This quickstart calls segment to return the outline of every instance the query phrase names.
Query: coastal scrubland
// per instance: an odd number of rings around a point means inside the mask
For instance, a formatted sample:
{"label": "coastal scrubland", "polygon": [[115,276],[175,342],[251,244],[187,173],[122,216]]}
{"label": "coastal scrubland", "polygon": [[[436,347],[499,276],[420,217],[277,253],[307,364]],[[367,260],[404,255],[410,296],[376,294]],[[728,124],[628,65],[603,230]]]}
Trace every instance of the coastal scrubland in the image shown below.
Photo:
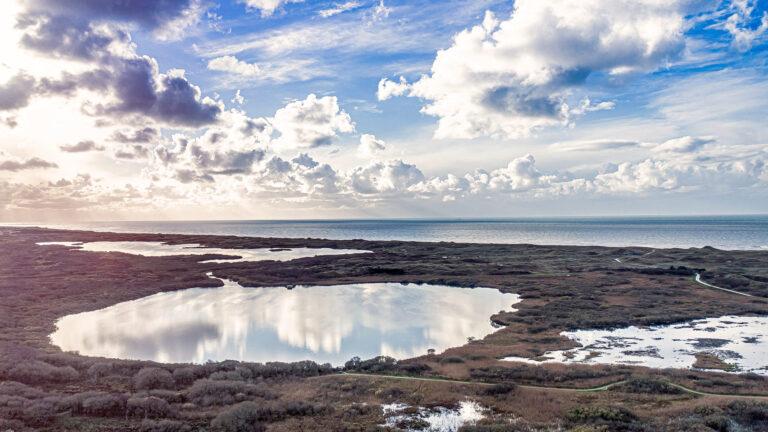
{"label": "coastal scrubland", "polygon": [[[0,228],[0,417],[0,430],[273,431],[322,430],[384,430],[381,404],[396,402],[425,407],[453,407],[469,397],[489,409],[486,419],[465,431],[659,431],[705,431],[768,430],[768,396],[768,378],[759,375],[671,369],[658,370],[631,366],[537,365],[500,361],[505,356],[537,357],[549,350],[568,348],[574,343],[559,334],[566,330],[674,323],[697,318],[727,315],[767,315],[768,307],[768,253],[759,251],[723,251],[710,248],[668,249],[438,243],[245,238],[241,237],[103,233],[29,228]],[[251,287],[300,284],[317,286],[361,282],[408,282],[490,287],[522,296],[515,310],[490,316],[501,328],[487,337],[440,353],[396,361],[385,358],[354,360],[341,369],[310,362],[262,364],[230,361],[202,364],[171,364],[88,357],[62,352],[48,342],[56,319],[68,314],[93,310],[160,292],[221,285],[207,273]],[[321,247],[371,250],[372,254],[325,256],[290,261],[202,264],[199,256],[147,257],[117,253],[97,253],[34,245],[46,241],[161,241],[224,248],[263,248]],[[711,284],[751,294],[752,298],[705,287],[692,281],[697,272]],[[717,363],[702,357],[704,364]]]}

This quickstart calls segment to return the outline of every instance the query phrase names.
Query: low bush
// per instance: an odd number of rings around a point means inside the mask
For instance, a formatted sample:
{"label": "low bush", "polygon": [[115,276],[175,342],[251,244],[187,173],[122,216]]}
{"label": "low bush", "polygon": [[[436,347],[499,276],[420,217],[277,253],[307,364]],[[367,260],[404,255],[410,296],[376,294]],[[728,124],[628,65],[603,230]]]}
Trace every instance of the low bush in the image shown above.
{"label": "low bush", "polygon": [[127,396],[120,394],[106,394],[89,397],[84,399],[81,404],[83,413],[90,416],[104,417],[123,416],[125,412]]}
{"label": "low bush", "polygon": [[162,420],[158,421],[152,420],[144,420],[141,424],[141,432],[191,432],[192,427],[181,422],[170,420]]}
{"label": "low bush", "polygon": [[138,371],[134,377],[134,387],[139,390],[162,389],[173,389],[175,386],[175,382],[172,374],[168,370],[154,367],[145,367]]}
{"label": "low bush", "polygon": [[498,384],[486,387],[482,391],[483,395],[494,396],[499,396],[509,394],[514,392],[516,388],[515,384],[507,383],[501,383],[503,384]]}
{"label": "low bush", "polygon": [[665,382],[644,377],[635,377],[627,380],[627,381],[620,385],[612,387],[612,389],[629,393],[658,394],[682,394],[682,390]]}
{"label": "low bush", "polygon": [[129,416],[148,418],[160,418],[171,417],[173,413],[172,408],[166,400],[152,396],[146,397],[132,397],[127,402],[127,412]]}
{"label": "low bush", "polygon": [[228,405],[250,399],[257,398],[269,399],[275,397],[272,393],[261,386],[248,384],[241,381],[228,381],[203,379],[197,381],[188,389],[186,394],[189,401],[200,406]]}
{"label": "low bush", "polygon": [[45,362],[37,360],[19,363],[12,367],[7,373],[10,380],[17,381],[28,384],[48,383],[53,382],[61,383],[74,381],[78,379],[80,375],[72,366],[55,366]]}
{"label": "low bush", "polygon": [[258,405],[252,402],[243,402],[234,406],[219,414],[211,423],[211,427],[215,430],[223,432],[261,432],[267,429],[260,421],[261,415],[261,411]]}
{"label": "low bush", "polygon": [[624,407],[614,406],[582,406],[571,409],[567,414],[567,418],[571,421],[576,422],[585,422],[602,421],[622,423],[628,423],[634,421],[637,417],[630,411]]}

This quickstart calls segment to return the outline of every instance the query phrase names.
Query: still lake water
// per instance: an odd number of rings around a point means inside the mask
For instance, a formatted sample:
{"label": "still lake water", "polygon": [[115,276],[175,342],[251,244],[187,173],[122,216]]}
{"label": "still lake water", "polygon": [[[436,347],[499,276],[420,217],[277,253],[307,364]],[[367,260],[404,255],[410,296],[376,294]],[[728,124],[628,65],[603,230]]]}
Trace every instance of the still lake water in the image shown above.
{"label": "still lake water", "polygon": [[168,244],[159,242],[122,241],[114,242],[102,241],[104,242],[41,242],[36,244],[40,246],[62,246],[90,252],[117,252],[152,257],[192,255],[229,255],[233,258],[203,260],[199,263],[227,263],[261,261],[267,260],[276,261],[287,261],[309,257],[333,255],[341,255],[363,253],[369,253],[371,251],[346,249],[315,248],[243,249],[227,249],[202,247],[198,244]]}
{"label": "still lake water", "polygon": [[139,222],[97,222],[61,225],[41,224],[50,227],[85,229],[102,231],[195,234],[208,234],[268,237],[387,240],[474,242],[481,243],[522,243],[560,245],[643,246],[652,247],[696,247],[711,246],[722,249],[768,250],[768,216],[709,216],[705,217],[638,217],[507,219],[462,220],[454,219],[426,220],[420,219],[384,220],[262,221]]}
{"label": "still lake water", "polygon": [[427,354],[428,349],[442,350],[465,344],[469,337],[481,338],[495,331],[489,317],[501,310],[514,311],[512,305],[520,301],[519,296],[487,288],[460,288],[436,285],[377,283],[311,287],[299,286],[289,289],[283,287],[245,288],[234,282],[225,280],[225,286],[218,288],[193,288],[175,292],[161,293],[133,301],[121,303],[99,310],[66,316],[57,321],[57,329],[51,336],[52,343],[65,351],[76,351],[84,355],[169,362],[201,362],[230,359],[259,362],[312,360],[340,366],[355,355],[364,359],[385,355],[401,359]]}

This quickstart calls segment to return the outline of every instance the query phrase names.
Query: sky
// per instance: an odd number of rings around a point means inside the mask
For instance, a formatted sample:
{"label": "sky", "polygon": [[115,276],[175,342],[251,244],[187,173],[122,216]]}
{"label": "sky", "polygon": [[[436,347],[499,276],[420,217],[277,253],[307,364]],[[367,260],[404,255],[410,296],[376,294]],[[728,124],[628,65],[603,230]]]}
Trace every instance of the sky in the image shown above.
{"label": "sky", "polygon": [[6,0],[0,22],[0,221],[271,219],[740,214],[768,214],[768,67],[768,1],[644,0],[409,0],[165,0]]}

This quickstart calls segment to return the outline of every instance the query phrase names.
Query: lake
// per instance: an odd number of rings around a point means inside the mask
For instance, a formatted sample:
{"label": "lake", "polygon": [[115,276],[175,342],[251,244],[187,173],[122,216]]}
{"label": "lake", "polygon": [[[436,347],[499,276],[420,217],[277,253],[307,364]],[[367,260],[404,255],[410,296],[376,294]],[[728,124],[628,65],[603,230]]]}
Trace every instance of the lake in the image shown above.
{"label": "lake", "polygon": [[355,355],[364,359],[382,355],[403,359],[425,354],[430,348],[440,352],[448,348],[465,344],[470,337],[481,338],[496,331],[489,318],[501,310],[514,311],[512,305],[520,301],[518,296],[487,288],[459,288],[447,286],[388,283],[357,284],[315,287],[299,286],[289,289],[283,287],[245,288],[234,282],[225,280],[221,288],[193,288],[175,292],[161,293],[133,301],[121,303],[99,310],[66,316],[57,321],[57,329],[51,336],[52,343],[65,351],[76,351],[83,355],[168,362],[202,362],[230,359],[255,362],[312,360],[340,366]]}

